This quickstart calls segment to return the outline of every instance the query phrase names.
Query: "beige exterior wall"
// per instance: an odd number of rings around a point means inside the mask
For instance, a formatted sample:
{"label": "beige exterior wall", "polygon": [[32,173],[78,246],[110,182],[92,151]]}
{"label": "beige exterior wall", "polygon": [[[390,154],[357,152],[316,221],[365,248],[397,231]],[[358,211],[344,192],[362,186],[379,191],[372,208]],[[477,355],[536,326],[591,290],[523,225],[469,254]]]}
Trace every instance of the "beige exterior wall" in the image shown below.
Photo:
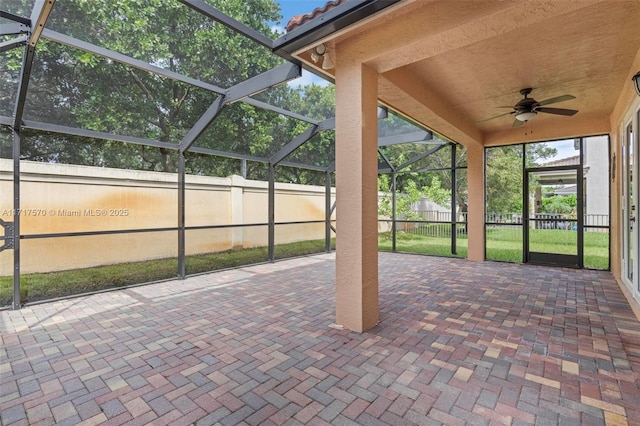
{"label": "beige exterior wall", "polygon": [[[21,235],[159,228],[173,228],[177,226],[177,174],[66,165],[21,162]],[[23,239],[21,243],[21,269],[23,273],[44,272],[177,256],[177,230],[160,232],[34,239]],[[238,176],[223,178],[200,176],[186,176],[186,227],[235,224],[267,223],[268,183],[248,180]],[[229,229],[189,230],[186,234],[186,249],[187,255],[267,245],[267,226]],[[324,220],[325,188],[290,184],[276,184],[276,222],[312,220]],[[276,226],[276,244],[324,238],[324,224],[301,224]],[[10,160],[0,159],[0,220],[13,221],[12,184],[12,165]],[[0,252],[0,275],[12,274],[13,251]]]}

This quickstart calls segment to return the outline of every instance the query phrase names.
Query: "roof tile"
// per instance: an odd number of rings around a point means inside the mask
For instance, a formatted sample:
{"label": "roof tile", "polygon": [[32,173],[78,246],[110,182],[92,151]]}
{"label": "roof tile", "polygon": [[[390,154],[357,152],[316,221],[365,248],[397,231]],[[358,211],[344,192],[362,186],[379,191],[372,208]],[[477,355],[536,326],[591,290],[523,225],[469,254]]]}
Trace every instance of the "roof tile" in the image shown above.
{"label": "roof tile", "polygon": [[289,32],[315,19],[319,16],[330,11],[331,10],[344,3],[349,0],[329,0],[324,6],[315,8],[312,12],[304,14],[297,15],[291,18],[288,22],[285,27],[286,31]]}

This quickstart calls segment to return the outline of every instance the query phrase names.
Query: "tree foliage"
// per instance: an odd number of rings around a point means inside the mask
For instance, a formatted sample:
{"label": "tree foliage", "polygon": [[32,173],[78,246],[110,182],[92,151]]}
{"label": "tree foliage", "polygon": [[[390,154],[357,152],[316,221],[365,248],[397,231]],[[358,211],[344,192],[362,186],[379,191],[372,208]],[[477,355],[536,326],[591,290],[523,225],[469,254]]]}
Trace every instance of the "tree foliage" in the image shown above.
{"label": "tree foliage", "polygon": [[555,195],[550,197],[546,197],[542,198],[542,213],[546,213],[551,214],[551,213],[574,214],[576,213],[577,205],[577,196],[574,194],[569,194],[571,195],[561,196]]}
{"label": "tree foliage", "polygon": [[[553,157],[558,151],[554,148],[549,147],[544,144],[535,144],[527,146],[527,154],[524,160],[523,145],[515,145],[491,148],[486,150],[486,212],[491,213],[522,213],[523,205],[523,167],[534,167],[541,161]],[[530,184],[535,185],[535,181]]]}
{"label": "tree foliage", "polygon": [[[455,185],[456,189],[455,198],[458,212],[467,212],[468,200],[466,164],[466,151],[463,147],[455,145],[445,145],[440,149],[405,169],[408,173],[398,173],[397,188],[400,193],[405,193],[408,187],[414,183],[422,192],[423,196],[445,207],[450,207],[452,198],[453,178],[451,171],[452,149],[456,149],[456,165],[457,169]],[[411,144],[399,144],[386,147],[382,150],[396,167],[432,149],[435,145]],[[434,134],[436,140],[440,139],[444,142],[447,142]]]}
{"label": "tree foliage", "polygon": [[[416,203],[426,198],[427,199],[438,204],[443,207],[449,207],[451,200],[451,190],[446,188],[442,188],[439,180],[436,176],[431,182],[431,186],[425,186],[419,187],[417,182],[419,177],[419,174],[413,174],[409,177],[405,176],[405,184],[402,192],[396,191],[396,218],[406,220],[422,220],[425,218],[414,207]],[[378,189],[381,193],[378,203],[378,214],[383,217],[393,218],[393,193],[392,176],[388,174],[383,174],[378,177]]]}
{"label": "tree foliage", "polygon": [[[42,39],[37,48],[25,111],[25,118],[38,121],[178,144],[219,94],[118,63],[109,59]],[[267,49],[175,1],[167,0],[70,0],[57,2],[47,24],[50,29],[132,57],[155,66],[209,83],[225,89],[277,66],[284,61]],[[173,172],[176,168],[177,156],[173,150],[40,132],[25,134],[22,150],[22,159]],[[308,127],[306,123],[239,102],[225,108],[193,146],[267,158]],[[298,88],[282,85],[263,94],[262,100],[319,120],[333,116],[334,93],[332,87],[313,86]],[[252,0],[250,7],[242,0],[210,0],[211,5],[244,24],[268,36],[279,36],[271,26],[282,18],[277,0]],[[0,56],[1,115],[11,115],[18,81],[23,49],[14,49]],[[187,160],[188,173],[222,175],[240,172],[241,161],[189,153]],[[318,161],[334,140],[329,132],[317,138],[312,147],[304,147],[290,159],[309,164]],[[253,178],[265,178],[265,165],[250,162],[246,167]],[[305,182],[304,171],[292,176],[289,170],[281,180]],[[18,0],[24,13],[28,16],[27,0]]]}
{"label": "tree foliage", "polygon": [[486,151],[486,209],[487,213],[515,213],[522,212],[522,206],[523,196],[522,188],[523,180],[522,176],[523,170],[523,154],[521,145],[491,148]]}
{"label": "tree foliage", "polygon": [[[424,197],[424,193],[418,188],[416,182],[409,179],[402,193],[397,193],[396,202],[396,218],[406,220],[420,220],[424,218],[412,208],[413,204],[419,201]],[[378,212],[380,216],[388,218],[393,218],[393,188],[391,176],[387,174],[378,176],[378,189],[382,193],[379,199],[379,205]]]}
{"label": "tree foliage", "polygon": [[443,188],[440,179],[438,175],[432,177],[431,181],[429,186],[424,186],[422,189],[424,196],[431,201],[432,201],[443,207],[447,207],[451,205],[451,188]]}

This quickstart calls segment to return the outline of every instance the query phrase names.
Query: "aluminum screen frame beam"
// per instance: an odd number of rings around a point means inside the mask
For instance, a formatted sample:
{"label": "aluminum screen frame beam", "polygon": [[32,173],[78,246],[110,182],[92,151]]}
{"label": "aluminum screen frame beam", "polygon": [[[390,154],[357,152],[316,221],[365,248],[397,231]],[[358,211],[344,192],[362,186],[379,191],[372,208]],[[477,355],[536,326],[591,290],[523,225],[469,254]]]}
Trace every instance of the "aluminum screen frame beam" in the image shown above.
{"label": "aluminum screen frame beam", "polygon": [[454,145],[447,142],[432,148],[424,153],[420,154],[415,157],[396,167],[396,172],[400,171],[405,168],[426,157],[436,152],[446,146],[452,145]]}
{"label": "aluminum screen frame beam", "polygon": [[270,88],[283,83],[299,76],[301,71],[300,67],[294,64],[285,64],[270,70],[237,84],[229,89],[222,95],[217,98],[214,102],[200,118],[187,134],[179,145],[179,149],[181,153],[188,151],[195,141],[227,105],[241,100],[249,96],[266,90]]}
{"label": "aluminum screen frame beam", "polygon": [[387,136],[380,138],[378,142],[378,147],[382,147],[387,146],[405,143],[423,143],[429,144],[430,141],[437,142],[433,138],[433,134],[427,131],[418,132],[406,133],[397,135]]}
{"label": "aluminum screen frame beam", "polygon": [[[45,29],[42,34],[42,37],[48,40],[103,57],[110,59],[116,62],[136,68],[156,75],[195,86],[221,95],[228,91],[224,88],[152,65],[148,63],[114,51],[59,33],[49,29]],[[313,124],[318,124],[318,121],[309,118],[261,101],[247,97],[243,102],[262,109],[268,110],[296,119]]]}
{"label": "aluminum screen frame beam", "polygon": [[291,63],[284,64],[241,82],[228,89],[225,93],[225,104],[231,104],[243,99],[257,94],[276,86],[297,78],[301,76],[301,66]]}
{"label": "aluminum screen frame beam", "polygon": [[206,148],[198,147],[191,147],[185,152],[207,155],[216,156],[220,157],[233,159],[250,161],[262,163],[266,164],[269,162],[266,158],[249,155],[234,153]]}
{"label": "aluminum screen frame beam", "polygon": [[284,161],[279,163],[280,166],[285,167],[289,167],[313,171],[323,172],[327,171],[327,167],[320,166],[306,165],[298,163],[292,162],[288,162]]}
{"label": "aluminum screen frame beam", "polygon": [[55,0],[37,0],[32,11],[31,18],[31,32],[28,38],[27,43],[23,57],[23,61],[21,69],[21,76],[18,88],[18,93],[14,110],[13,125],[14,131],[20,131],[25,102],[35,53],[35,49],[45,25],[55,3]]}
{"label": "aluminum screen frame beam", "polygon": [[20,34],[29,33],[29,26],[21,23],[13,22],[15,23],[4,24],[0,24],[0,36],[15,35]]}
{"label": "aluminum screen frame beam", "polygon": [[275,262],[275,167],[273,164],[269,164],[268,179],[268,262]]}
{"label": "aluminum screen frame beam", "polygon": [[267,48],[272,50],[274,46],[274,41],[260,32],[241,23],[201,0],[178,0],[179,2],[197,12],[214,20],[236,32],[241,34],[246,37]]}
{"label": "aluminum screen frame beam", "polygon": [[[83,137],[101,140],[135,144],[144,146],[162,148],[172,150],[179,151],[179,145],[174,143],[160,141],[120,135],[76,128],[29,120],[23,120],[22,130],[29,130],[42,131]],[[201,147],[192,147],[186,152],[255,162],[265,164],[269,164],[269,159],[265,157],[217,150]],[[314,171],[327,171],[326,167],[284,161],[280,163],[281,166],[297,168]],[[0,116],[0,126],[12,127],[12,117]]]}
{"label": "aluminum screen frame beam", "polygon": [[195,141],[222,110],[225,106],[225,96],[221,94],[198,120],[179,144],[179,150],[181,154],[188,150]]}
{"label": "aluminum screen frame beam", "polygon": [[[148,63],[114,51],[59,33],[46,28],[43,32],[42,37],[48,40],[103,57],[110,59],[116,62],[136,68],[163,77],[189,84],[221,95],[226,93],[232,89],[227,90],[218,86],[155,66]],[[269,104],[254,99],[248,98],[243,101],[259,108],[273,111],[300,120],[317,124],[316,121],[303,116]],[[300,77],[299,70],[297,75],[288,77],[291,79]],[[254,95],[256,93],[249,93],[246,97]],[[246,83],[252,79],[245,80]],[[237,100],[243,96],[239,96]]]}
{"label": "aluminum screen frame beam", "polygon": [[318,133],[318,126],[313,125],[299,135],[282,148],[275,154],[269,160],[270,164],[275,165],[279,163],[283,160],[298,148],[309,140]]}
{"label": "aluminum screen frame beam", "polygon": [[18,47],[23,46],[27,43],[28,39],[27,35],[19,37],[0,43],[0,52],[4,52]]}
{"label": "aluminum screen frame beam", "polygon": [[193,78],[182,75],[131,57],[69,36],[59,33],[49,29],[45,29],[42,34],[42,37],[48,40],[103,57],[110,59],[116,62],[136,68],[156,75],[185,83],[216,93],[221,94],[225,94],[225,89]]}
{"label": "aluminum screen frame beam", "polygon": [[178,274],[179,278],[184,279],[186,275],[186,165],[185,167],[186,162],[184,152],[179,152],[178,159],[178,201],[177,205],[178,209],[178,262]]}
{"label": "aluminum screen frame beam", "polygon": [[12,13],[1,10],[0,11],[0,18],[4,18],[30,27],[31,26],[31,22],[30,18],[27,18],[13,14]]}
{"label": "aluminum screen frame beam", "polygon": [[[179,150],[179,145],[173,143],[120,135],[77,128],[29,120],[23,120],[23,129],[41,131],[85,137],[95,139],[113,141],[174,150]],[[209,155],[227,158],[250,161],[267,164],[271,161],[269,158],[217,150],[201,147],[195,147],[191,146],[187,151],[199,154]],[[286,161],[276,161],[276,164],[287,167],[299,168],[314,171],[333,171],[332,165],[326,167]],[[11,127],[12,119],[6,116],[0,116],[0,125]],[[392,169],[380,169],[378,173],[390,173]],[[392,167],[394,166],[383,156],[383,160]],[[329,126],[324,130],[330,130]]]}
{"label": "aluminum screen frame beam", "polygon": [[384,173],[395,172],[396,170],[394,166],[388,158],[382,151],[379,147],[378,149],[378,153],[381,157],[383,160],[389,167],[388,169],[379,169],[378,173]]}
{"label": "aluminum screen frame beam", "polygon": [[271,105],[266,103],[249,97],[244,99],[243,102],[261,109],[267,110],[278,113],[285,116],[309,123],[310,124],[318,125],[320,122],[316,120],[307,117],[284,109],[276,106]]}
{"label": "aluminum screen frame beam", "polygon": [[[120,142],[174,150],[178,150],[178,145],[172,143],[113,134],[58,125],[28,120],[23,120],[22,129],[27,130],[35,130],[83,137],[103,140]],[[10,125],[9,121],[12,120],[8,117],[0,116],[0,125]]]}
{"label": "aluminum screen frame beam", "polygon": [[276,165],[283,161],[287,157],[321,131],[335,129],[335,116],[316,125],[312,126],[291,141],[270,158],[270,163]]}
{"label": "aluminum screen frame beam", "polygon": [[392,188],[391,186],[392,194],[392,252],[397,252],[397,171],[394,169],[392,172]]}
{"label": "aluminum screen frame beam", "polygon": [[[21,289],[21,246],[20,236],[21,228],[21,216],[17,214],[13,216],[13,286],[12,309],[15,310],[20,309],[22,304],[20,291]],[[13,173],[13,206],[14,212],[19,212],[21,207],[20,187],[21,183],[20,174],[20,168],[21,134],[14,130],[12,133],[13,138],[12,147]]]}
{"label": "aluminum screen frame beam", "polygon": [[12,127],[15,132],[19,132],[21,129],[22,121],[30,77],[33,61],[35,54],[35,48],[27,43],[24,50],[21,68],[21,77],[18,86],[16,102],[14,108],[12,122]]}
{"label": "aluminum screen frame beam", "polygon": [[456,160],[457,149],[457,145],[451,145],[451,214],[451,253],[457,256],[457,185],[457,171],[456,166],[457,158]]}
{"label": "aluminum screen frame beam", "polygon": [[325,171],[325,252],[327,253],[331,252],[331,218],[333,211],[331,200],[332,190],[331,182],[331,178],[332,172],[328,171]]}
{"label": "aluminum screen frame beam", "polygon": [[31,33],[29,43],[31,46],[35,47],[45,27],[46,22],[52,10],[56,0],[36,0],[30,17],[31,25]]}
{"label": "aluminum screen frame beam", "polygon": [[[267,158],[244,154],[234,153],[198,147],[191,147],[187,152],[199,154],[209,155],[227,158],[254,162],[264,164],[268,164],[271,162]],[[278,164],[284,167],[289,167],[313,171],[324,172],[326,171],[326,167],[301,164],[292,162],[286,162],[284,161]]]}

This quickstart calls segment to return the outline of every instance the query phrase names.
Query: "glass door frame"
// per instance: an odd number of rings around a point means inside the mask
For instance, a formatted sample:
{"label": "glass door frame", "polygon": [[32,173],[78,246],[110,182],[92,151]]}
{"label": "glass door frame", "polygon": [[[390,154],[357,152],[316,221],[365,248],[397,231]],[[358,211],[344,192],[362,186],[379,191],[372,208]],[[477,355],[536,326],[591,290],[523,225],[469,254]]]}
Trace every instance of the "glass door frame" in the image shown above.
{"label": "glass door frame", "polygon": [[[640,121],[640,109],[634,111],[629,120],[625,121],[621,131],[622,135],[621,142],[621,188],[622,196],[620,201],[621,223],[621,247],[622,251],[620,259],[621,263],[621,279],[631,287],[640,292],[640,278],[638,256],[639,233],[638,208],[638,185],[637,180],[638,172],[639,140],[638,129]],[[631,188],[631,197],[629,197],[629,176],[635,177],[635,184]],[[632,216],[636,218],[635,223],[631,220]]]}
{"label": "glass door frame", "polygon": [[[580,142],[581,145],[579,165],[544,167],[532,167],[524,169],[523,178],[523,254],[525,263],[572,267],[582,269],[584,265],[584,208],[583,161],[582,148],[583,140],[581,137]],[[529,190],[529,174],[537,172],[552,172],[555,171],[575,171],[576,175],[577,205],[577,255],[570,255],[547,253],[531,252],[529,247],[530,237],[530,213]]]}

